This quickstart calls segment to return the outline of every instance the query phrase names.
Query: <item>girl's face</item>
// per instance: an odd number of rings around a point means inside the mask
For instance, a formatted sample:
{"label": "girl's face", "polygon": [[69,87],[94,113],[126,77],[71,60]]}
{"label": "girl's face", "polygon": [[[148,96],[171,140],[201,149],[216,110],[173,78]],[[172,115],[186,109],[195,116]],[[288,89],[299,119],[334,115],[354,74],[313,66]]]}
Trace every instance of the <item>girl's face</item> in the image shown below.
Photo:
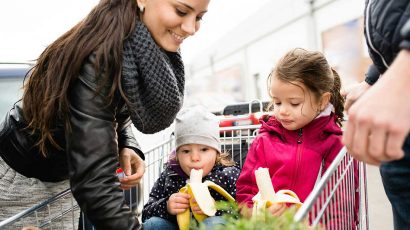
{"label": "girl's face", "polygon": [[311,92],[302,84],[298,82],[294,82],[290,83],[277,79],[277,77],[272,77],[271,86],[270,92],[273,99],[274,107],[274,114],[276,118],[282,125],[282,126],[288,130],[296,130],[302,128],[312,121],[319,113],[319,111],[323,110],[326,106],[321,106],[319,102]]}
{"label": "girl's face", "polygon": [[203,176],[206,176],[211,171],[215,164],[217,155],[217,150],[208,146],[204,145],[196,144],[187,144],[179,147],[177,151],[177,159],[183,171],[189,176],[192,169],[203,169]]}
{"label": "girl's face", "polygon": [[157,44],[166,51],[172,52],[176,52],[182,43],[186,38],[195,34],[199,29],[201,19],[207,11],[207,8],[210,0],[137,0],[138,6],[144,6],[144,11],[141,16],[142,20],[147,27]]}

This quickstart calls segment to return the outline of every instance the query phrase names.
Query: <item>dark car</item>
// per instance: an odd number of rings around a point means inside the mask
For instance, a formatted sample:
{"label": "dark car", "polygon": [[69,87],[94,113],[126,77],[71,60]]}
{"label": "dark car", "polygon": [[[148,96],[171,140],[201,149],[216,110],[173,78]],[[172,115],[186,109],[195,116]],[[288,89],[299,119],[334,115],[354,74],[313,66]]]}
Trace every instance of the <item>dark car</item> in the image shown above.
{"label": "dark car", "polygon": [[0,122],[4,118],[5,114],[10,110],[12,106],[17,100],[21,98],[22,94],[22,89],[24,78],[26,74],[34,65],[30,63],[0,63]]}

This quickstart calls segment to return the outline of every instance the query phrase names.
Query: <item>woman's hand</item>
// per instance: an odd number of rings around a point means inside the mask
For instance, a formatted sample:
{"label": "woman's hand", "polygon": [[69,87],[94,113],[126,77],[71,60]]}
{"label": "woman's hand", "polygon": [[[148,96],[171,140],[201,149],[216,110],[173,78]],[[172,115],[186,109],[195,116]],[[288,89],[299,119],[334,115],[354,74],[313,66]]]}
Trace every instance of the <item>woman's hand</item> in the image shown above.
{"label": "woman's hand", "polygon": [[189,208],[189,203],[190,195],[185,193],[173,193],[169,198],[167,204],[167,209],[168,213],[172,215],[176,215],[183,212],[188,208]]}
{"label": "woman's hand", "polygon": [[123,148],[120,152],[119,157],[119,161],[122,168],[126,176],[126,177],[120,179],[121,187],[123,189],[127,190],[138,185],[145,171],[145,164],[143,160],[141,158],[134,150],[127,148]]}

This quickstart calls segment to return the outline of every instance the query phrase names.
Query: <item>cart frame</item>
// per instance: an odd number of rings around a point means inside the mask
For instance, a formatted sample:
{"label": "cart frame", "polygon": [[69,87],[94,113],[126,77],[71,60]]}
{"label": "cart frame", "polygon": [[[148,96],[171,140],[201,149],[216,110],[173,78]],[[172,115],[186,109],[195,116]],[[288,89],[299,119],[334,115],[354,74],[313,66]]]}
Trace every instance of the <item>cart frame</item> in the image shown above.
{"label": "cart frame", "polygon": [[[330,205],[331,201],[338,200],[337,191],[345,192],[347,187],[351,190],[358,191],[359,197],[359,215],[356,229],[368,229],[368,217],[366,171],[366,166],[363,162],[359,164],[359,180],[358,187],[354,180],[343,180],[343,177],[351,172],[352,165],[355,160],[347,153],[345,148],[343,148],[330,166],[317,183],[315,187],[304,203],[295,215],[294,221],[302,221],[308,217],[312,226],[319,225],[328,219],[332,214],[335,209],[334,205]],[[168,160],[169,154],[174,150],[174,137],[172,134],[169,139],[163,142],[151,149],[145,154],[146,158],[146,172],[141,183],[138,188],[124,194],[127,199],[132,210],[141,218],[142,208],[144,204],[148,201],[149,193],[156,180],[164,169],[165,164]],[[253,140],[256,136],[260,125],[249,125],[247,126],[237,126],[220,128],[220,136],[222,151],[229,152],[232,154],[232,158],[242,167],[244,159]],[[33,207],[3,221],[0,224],[0,229],[23,220],[29,216],[38,216],[39,210],[59,201],[60,199],[69,197],[73,200],[70,189],[67,190]],[[73,225],[68,229],[77,227],[74,212],[78,210],[78,206],[74,200],[71,208],[66,210],[62,210],[58,213],[49,213],[48,217],[41,220],[37,220],[32,226],[36,226],[44,229],[52,229],[51,224],[62,220],[62,216],[69,215],[73,216]],[[325,227],[328,229],[353,229],[353,227],[337,226]],[[82,229],[94,229],[85,226]]]}

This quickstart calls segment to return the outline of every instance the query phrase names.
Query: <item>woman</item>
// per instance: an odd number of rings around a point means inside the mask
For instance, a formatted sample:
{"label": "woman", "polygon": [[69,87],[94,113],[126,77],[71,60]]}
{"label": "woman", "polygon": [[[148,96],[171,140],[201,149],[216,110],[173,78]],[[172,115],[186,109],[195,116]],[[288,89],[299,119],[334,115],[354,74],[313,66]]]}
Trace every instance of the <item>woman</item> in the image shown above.
{"label": "woman", "polygon": [[122,189],[114,184],[118,181],[114,173],[118,163],[118,158],[128,177],[121,180],[121,188],[128,189],[138,183],[144,171],[143,155],[131,131],[131,121],[143,133],[153,133],[168,127],[174,119],[182,104],[184,85],[184,74],[183,65],[179,52],[179,48],[184,39],[193,35],[199,28],[201,18],[206,12],[209,0],[101,0],[86,18],[47,47],[38,59],[36,65],[29,74],[25,84],[23,98],[9,112],[0,127],[0,220],[4,219],[19,206],[29,207],[43,200],[44,196],[52,195],[69,185],[64,180],[70,179],[71,190],[81,208],[97,229],[137,229],[140,225],[137,220],[123,203]]}

